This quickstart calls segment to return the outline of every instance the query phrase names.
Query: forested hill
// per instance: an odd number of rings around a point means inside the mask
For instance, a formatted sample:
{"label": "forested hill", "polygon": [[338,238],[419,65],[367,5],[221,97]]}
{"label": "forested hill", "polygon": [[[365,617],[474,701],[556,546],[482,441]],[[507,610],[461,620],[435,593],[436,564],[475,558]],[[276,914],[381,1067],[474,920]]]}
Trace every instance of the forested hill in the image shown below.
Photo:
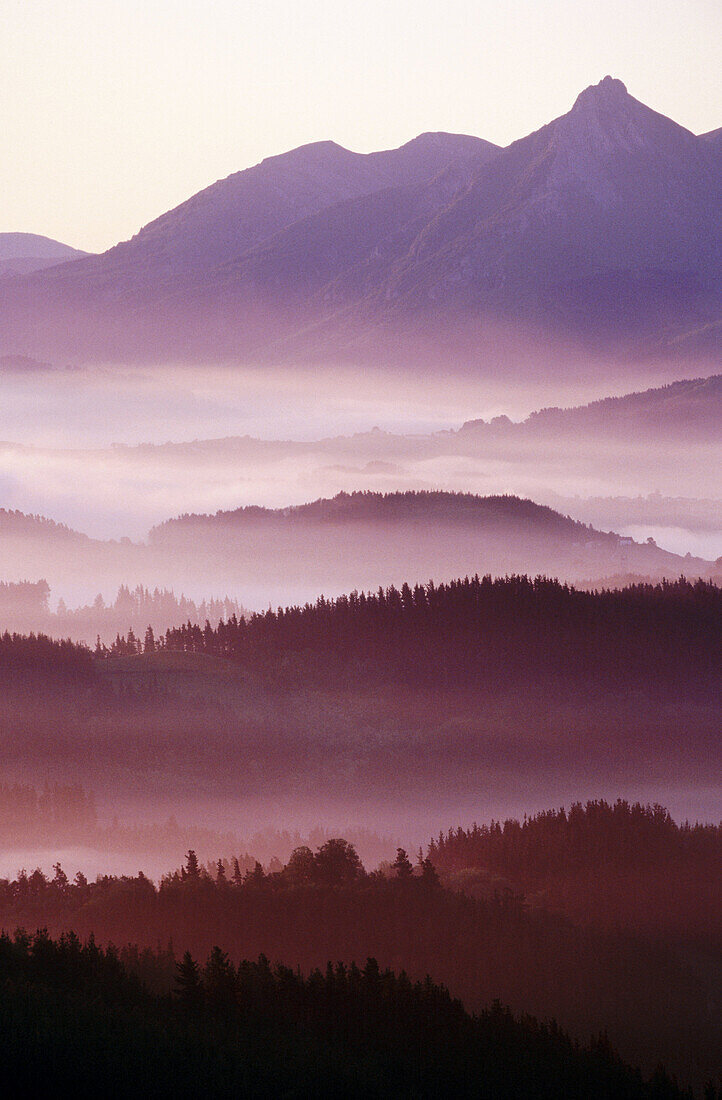
{"label": "forested hill", "polygon": [[[218,946],[212,949],[203,968],[187,953],[176,967],[173,995],[150,992],[137,976],[138,952],[103,949],[69,934],[54,942],[44,933],[0,937],[0,973],[5,991],[0,1007],[0,1047],[5,1088],[17,1096],[54,1091],[59,1082],[72,1095],[101,1095],[108,1098],[151,1097],[160,1100],[199,1096],[226,1097],[251,1096],[436,1097],[442,1095],[494,1100],[555,1100],[559,1096],[629,1100],[692,1100],[661,1070],[647,1083],[602,1040],[582,1048],[556,1027],[516,1018],[498,1005],[472,1018],[442,987],[384,970],[370,957],[362,968],[339,964],[305,977],[287,966],[271,965],[265,957],[235,966]],[[143,970],[168,984],[172,981],[173,956],[159,950],[142,953]]]}
{"label": "forested hill", "polygon": [[722,824],[677,824],[663,806],[634,804],[621,799],[612,804],[601,799],[528,817],[449,830],[430,843],[429,856],[445,884],[482,897],[497,889],[525,895],[531,905],[562,913],[576,924],[612,932],[624,929],[647,940],[692,943],[709,958],[718,956],[722,947],[722,925],[716,915],[722,912]]}
{"label": "forested hill", "polygon": [[250,670],[271,673],[282,681],[319,676],[325,683],[381,680],[423,685],[435,684],[483,687],[497,691],[530,681],[550,686],[585,682],[618,687],[636,682],[666,690],[717,689],[722,676],[722,590],[703,581],[636,585],[617,591],[583,592],[553,580],[520,576],[497,579],[476,576],[447,584],[407,586],[325,600],[219,623],[216,628],[183,627],[168,631],[161,643],[167,649],[223,656]]}
{"label": "forested hill", "polygon": [[722,861],[722,825],[677,824],[664,807],[633,804],[621,799],[613,804],[600,800],[573,804],[569,809],[549,810],[527,817],[523,821],[511,820],[451,830],[430,843],[429,855],[437,869],[446,874],[458,869],[474,867],[527,875],[538,882],[554,874],[570,875],[591,869],[598,873],[602,867],[639,868],[679,861],[708,860],[710,867]]}
{"label": "forested hill", "polygon": [[258,522],[277,522],[289,527],[302,524],[343,524],[358,521],[400,524],[411,522],[443,522],[494,528],[498,526],[519,524],[543,534],[613,539],[547,507],[512,495],[480,496],[475,494],[438,491],[417,491],[384,493],[367,491],[342,492],[331,498],[322,498],[306,504],[279,509],[273,509],[251,506],[228,511],[220,511],[212,515],[187,514],[158,525],[150,533],[151,542],[159,542],[187,528],[203,527],[212,529],[239,528]]}
{"label": "forested hill", "polygon": [[641,544],[578,522],[549,507],[515,496],[485,496],[437,491],[381,493],[357,491],[277,510],[251,506],[209,515],[183,515],[153,528],[148,537],[153,550],[185,556],[197,569],[214,570],[216,576],[234,577],[237,583],[261,585],[267,591],[279,591],[279,575],[285,579],[286,591],[339,593],[382,585],[446,580],[472,573],[550,575],[574,582],[629,571],[653,578],[675,577],[684,572],[708,577],[713,563],[669,553],[650,540]]}

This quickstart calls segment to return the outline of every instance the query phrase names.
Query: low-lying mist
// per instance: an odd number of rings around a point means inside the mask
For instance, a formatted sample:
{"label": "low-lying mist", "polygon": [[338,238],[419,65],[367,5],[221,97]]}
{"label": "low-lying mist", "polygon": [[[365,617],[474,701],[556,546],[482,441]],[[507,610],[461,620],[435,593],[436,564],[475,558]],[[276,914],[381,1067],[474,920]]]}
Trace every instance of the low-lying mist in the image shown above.
{"label": "low-lying mist", "polygon": [[[442,376],[378,369],[154,368],[109,367],[3,373],[4,400],[0,416],[0,503],[6,508],[46,515],[94,537],[144,539],[150,526],[186,511],[208,512],[252,504],[281,508],[345,490],[442,489],[482,493],[514,493],[552,504],[557,497],[596,521],[586,498],[666,496],[708,500],[718,517],[703,544],[713,558],[722,552],[718,477],[719,439],[683,429],[674,440],[647,428],[608,435],[578,429],[547,432],[501,430],[459,436],[458,430],[465,421],[504,415],[517,422],[543,405],[564,406],[629,390],[632,380],[567,382],[551,375],[514,386],[470,371]],[[644,386],[660,379],[649,366],[634,381]],[[657,527],[688,527],[673,519]],[[646,528],[632,516],[627,524]],[[125,576],[126,584],[145,579]]]}

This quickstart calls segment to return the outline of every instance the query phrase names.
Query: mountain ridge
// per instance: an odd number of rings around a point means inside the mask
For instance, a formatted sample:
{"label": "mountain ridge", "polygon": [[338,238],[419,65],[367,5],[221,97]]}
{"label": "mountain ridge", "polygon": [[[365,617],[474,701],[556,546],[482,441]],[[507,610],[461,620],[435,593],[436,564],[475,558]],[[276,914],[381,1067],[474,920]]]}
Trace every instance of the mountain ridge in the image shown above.
{"label": "mountain ridge", "polygon": [[[581,92],[568,112],[504,149],[465,135],[423,134],[397,149],[358,155],[328,140],[297,148],[210,185],[101,256],[22,281],[18,315],[55,339],[62,322],[79,345],[111,347],[119,354],[231,358],[246,355],[262,361],[410,356],[414,339],[451,357],[471,356],[483,370],[483,353],[498,344],[500,327],[533,347],[535,340],[609,349],[618,356],[718,355],[722,348],[722,172],[715,134],[698,136],[633,98],[621,81],[609,76]],[[48,308],[38,318],[38,301]]]}

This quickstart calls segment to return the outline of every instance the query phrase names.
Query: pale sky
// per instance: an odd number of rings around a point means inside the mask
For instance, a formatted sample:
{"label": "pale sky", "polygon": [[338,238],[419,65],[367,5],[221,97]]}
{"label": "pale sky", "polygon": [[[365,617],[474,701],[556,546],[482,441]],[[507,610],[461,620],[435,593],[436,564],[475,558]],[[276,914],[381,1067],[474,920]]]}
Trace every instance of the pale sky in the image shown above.
{"label": "pale sky", "polygon": [[698,133],[722,126],[722,0],[334,0],[22,0],[0,0],[0,231],[35,231],[91,251],[107,248],[214,180],[305,142],[329,138],[360,152],[395,146],[426,130],[465,131],[504,145],[568,110],[579,91],[609,73],[624,80],[632,95]]}

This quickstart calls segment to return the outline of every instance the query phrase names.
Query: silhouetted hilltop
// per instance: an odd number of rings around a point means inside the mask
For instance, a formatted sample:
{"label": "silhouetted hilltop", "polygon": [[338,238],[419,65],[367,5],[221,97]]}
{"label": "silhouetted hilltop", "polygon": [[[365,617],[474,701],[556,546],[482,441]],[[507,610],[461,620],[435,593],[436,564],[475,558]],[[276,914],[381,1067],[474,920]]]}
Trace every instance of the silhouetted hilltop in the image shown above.
{"label": "silhouetted hilltop", "polygon": [[[691,1100],[661,1068],[649,1082],[622,1061],[606,1041],[578,1045],[555,1024],[542,1024],[527,1016],[517,1019],[499,1003],[471,1017],[443,986],[398,976],[369,957],[362,966],[332,963],[305,976],[292,965],[272,964],[264,954],[256,962],[232,960],[219,946],[213,948],[202,966],[187,952],[177,959],[172,949],[102,948],[71,933],[52,941],[45,931],[0,939],[0,968],[7,987],[0,1011],[0,1047],[5,1085],[14,1095],[52,1092],[58,1079],[74,1095],[100,1094],[122,1100],[143,1095],[161,1100],[196,1097],[199,1089],[215,1098],[250,1096],[436,1097],[442,1094],[479,1100],[553,1100],[562,1095],[598,1100],[612,1096],[633,1100]],[[136,907],[152,884],[135,880],[116,884],[122,892],[134,891]]]}
{"label": "silhouetted hilltop", "polygon": [[424,524],[436,521],[485,526],[508,523],[530,525],[555,534],[576,535],[589,530],[586,526],[561,515],[550,508],[510,495],[482,497],[474,494],[437,491],[400,492],[383,494],[369,491],[343,492],[330,499],[320,499],[306,504],[277,509],[249,506],[230,511],[220,511],[212,515],[187,514],[153,528],[150,534],[151,541],[159,541],[177,525],[242,526],[245,522],[272,521],[291,526],[297,523],[344,523],[358,521],[396,523],[416,522]]}

